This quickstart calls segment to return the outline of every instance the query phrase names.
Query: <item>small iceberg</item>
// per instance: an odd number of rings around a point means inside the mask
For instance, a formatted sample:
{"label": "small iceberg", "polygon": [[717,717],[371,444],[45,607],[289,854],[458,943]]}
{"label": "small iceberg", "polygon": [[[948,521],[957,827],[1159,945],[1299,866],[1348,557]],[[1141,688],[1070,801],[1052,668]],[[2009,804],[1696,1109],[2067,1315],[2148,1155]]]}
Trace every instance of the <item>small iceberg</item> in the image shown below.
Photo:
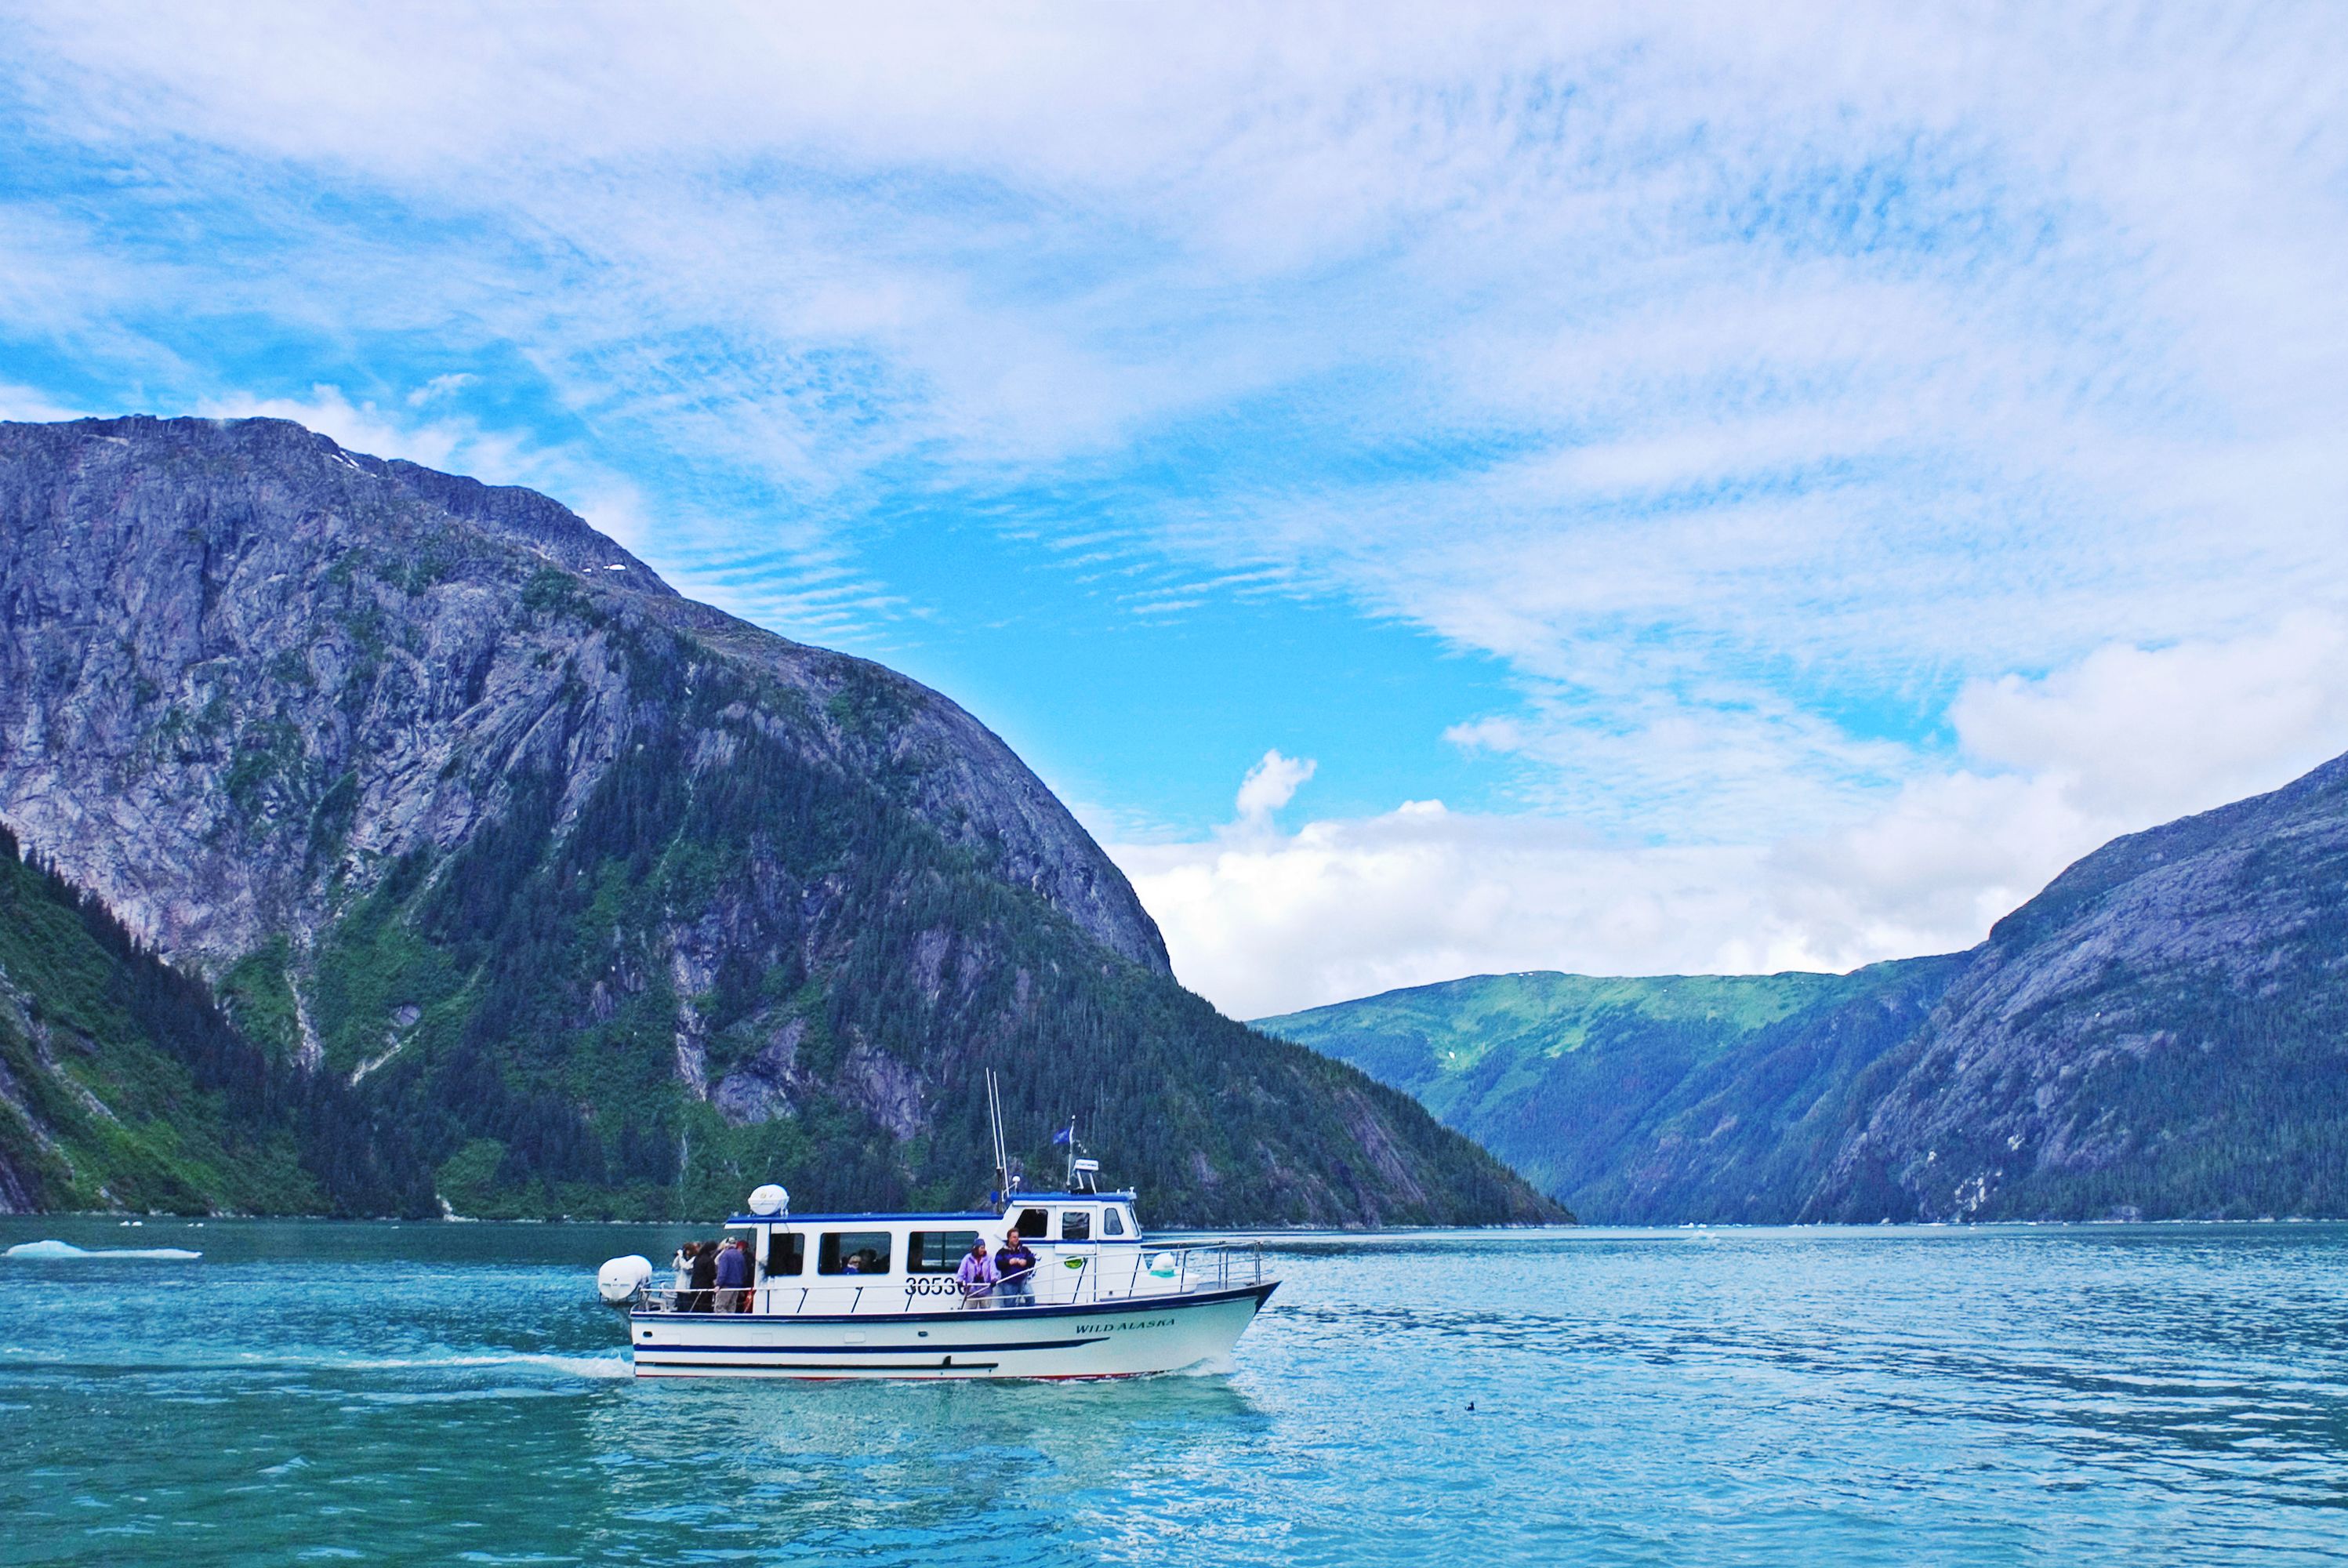
{"label": "small iceberg", "polygon": [[46,1239],[9,1246],[4,1255],[13,1259],[41,1260],[59,1260],[89,1258],[139,1259],[185,1261],[200,1259],[201,1252],[174,1248],[84,1249],[57,1240]]}

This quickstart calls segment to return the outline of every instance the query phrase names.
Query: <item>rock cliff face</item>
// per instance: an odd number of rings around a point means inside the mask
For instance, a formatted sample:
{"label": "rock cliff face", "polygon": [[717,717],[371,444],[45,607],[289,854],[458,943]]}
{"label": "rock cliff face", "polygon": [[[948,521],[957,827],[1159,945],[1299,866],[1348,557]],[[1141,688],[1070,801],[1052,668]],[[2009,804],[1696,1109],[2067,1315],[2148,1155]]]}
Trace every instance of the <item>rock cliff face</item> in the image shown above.
{"label": "rock cliff face", "polygon": [[1632,1222],[2348,1215],[2348,758],[2273,794],[2120,840],[2078,862],[1969,953],[1877,965],[1852,975],[1600,980],[1564,975],[1486,976],[1261,1021],[1265,1030],[1324,1049],[1410,1091],[1592,1220]]}
{"label": "rock cliff face", "polygon": [[[752,734],[776,738],[808,763],[879,780],[912,815],[1003,878],[1031,888],[1111,953],[1165,972],[1163,943],[1120,873],[1002,741],[946,699],[875,665],[786,641],[678,596],[639,562],[547,497],[360,456],[290,423],[132,419],[0,430],[0,802],[40,851],[174,958],[231,959],[273,934],[314,934],[340,892],[365,891],[379,867],[424,844],[446,850],[501,813],[518,771],[558,780],[557,821],[566,826],[644,726],[681,717],[698,769],[728,763]],[[781,711],[696,704],[693,680],[701,672]],[[681,686],[645,689],[670,653]]]}
{"label": "rock cliff face", "polygon": [[676,595],[644,566],[548,498],[357,455],[287,422],[128,419],[0,428],[0,822],[168,959],[209,976],[241,1031],[307,1072],[342,1080],[433,1168],[440,1194],[463,1212],[682,1213],[733,1202],[754,1175],[834,1202],[967,1199],[986,1171],[973,1074],[998,1066],[1035,1131],[1066,1110],[1096,1128],[1115,1169],[1153,1183],[1163,1213],[1203,1220],[1508,1219],[1548,1212],[1490,1162],[1369,1081],[1231,1026],[1172,983],[1159,934],[1117,869],[1000,740],[945,698],[872,664],[785,641]]}
{"label": "rock cliff face", "polygon": [[2273,793],[2116,841],[2075,865],[1991,933],[1921,1030],[1878,1066],[1866,1109],[1804,1206],[1822,1219],[2348,1214],[2348,758]]}

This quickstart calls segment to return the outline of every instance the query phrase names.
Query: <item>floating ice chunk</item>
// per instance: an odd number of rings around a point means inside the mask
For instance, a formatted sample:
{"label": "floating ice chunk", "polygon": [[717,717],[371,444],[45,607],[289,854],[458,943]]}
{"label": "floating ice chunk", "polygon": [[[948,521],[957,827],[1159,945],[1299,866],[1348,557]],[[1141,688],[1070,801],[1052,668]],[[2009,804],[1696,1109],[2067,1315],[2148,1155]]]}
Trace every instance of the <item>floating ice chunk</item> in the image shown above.
{"label": "floating ice chunk", "polygon": [[53,1238],[20,1243],[7,1247],[5,1256],[11,1258],[32,1260],[54,1260],[98,1258],[170,1260],[184,1261],[199,1259],[201,1252],[174,1248],[83,1249]]}

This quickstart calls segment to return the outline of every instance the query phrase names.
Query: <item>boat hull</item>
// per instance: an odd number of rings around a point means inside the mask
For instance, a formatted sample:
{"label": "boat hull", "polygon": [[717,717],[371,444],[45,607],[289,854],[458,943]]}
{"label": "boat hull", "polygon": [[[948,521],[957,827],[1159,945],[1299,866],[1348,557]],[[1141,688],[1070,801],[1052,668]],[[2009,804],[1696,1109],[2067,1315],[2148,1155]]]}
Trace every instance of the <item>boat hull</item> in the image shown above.
{"label": "boat hull", "polygon": [[1103,1378],[1174,1371],[1226,1357],[1276,1285],[1269,1282],[1240,1288],[1059,1306],[969,1308],[950,1312],[826,1316],[634,1312],[630,1316],[633,1367],[636,1377],[737,1377],[807,1378]]}

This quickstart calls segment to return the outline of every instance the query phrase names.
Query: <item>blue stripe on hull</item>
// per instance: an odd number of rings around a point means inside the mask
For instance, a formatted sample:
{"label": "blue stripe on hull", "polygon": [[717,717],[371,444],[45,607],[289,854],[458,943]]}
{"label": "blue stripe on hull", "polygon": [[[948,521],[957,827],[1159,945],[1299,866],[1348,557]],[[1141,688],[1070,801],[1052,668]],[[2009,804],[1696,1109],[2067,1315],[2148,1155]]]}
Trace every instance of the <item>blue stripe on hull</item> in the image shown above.
{"label": "blue stripe on hull", "polygon": [[[857,1371],[857,1367],[839,1361],[677,1361],[670,1357],[636,1357],[636,1367],[705,1367],[721,1371]],[[994,1371],[1004,1361],[953,1361],[951,1357],[943,1361],[923,1361],[916,1367],[890,1367],[889,1373],[922,1373],[925,1371]]]}
{"label": "blue stripe on hull", "polygon": [[878,1322],[903,1323],[969,1322],[982,1314],[999,1315],[1003,1320],[1025,1322],[1049,1316],[1086,1315],[1184,1308],[1254,1296],[1259,1305],[1275,1290],[1277,1280],[1262,1284],[1177,1295],[1124,1297],[1097,1303],[1023,1307],[955,1308],[937,1312],[821,1315],[689,1313],[631,1310],[631,1321],[645,1324],[745,1321],[869,1325]]}
{"label": "blue stripe on hull", "polygon": [[[937,1355],[946,1347],[939,1346],[901,1346],[779,1344],[745,1345],[667,1344],[645,1340],[636,1348],[663,1355],[676,1353],[723,1354]],[[953,1355],[967,1351],[983,1354],[1024,1350],[1059,1349],[1111,1342],[1100,1335],[1075,1338],[960,1345],[953,1346]]]}

